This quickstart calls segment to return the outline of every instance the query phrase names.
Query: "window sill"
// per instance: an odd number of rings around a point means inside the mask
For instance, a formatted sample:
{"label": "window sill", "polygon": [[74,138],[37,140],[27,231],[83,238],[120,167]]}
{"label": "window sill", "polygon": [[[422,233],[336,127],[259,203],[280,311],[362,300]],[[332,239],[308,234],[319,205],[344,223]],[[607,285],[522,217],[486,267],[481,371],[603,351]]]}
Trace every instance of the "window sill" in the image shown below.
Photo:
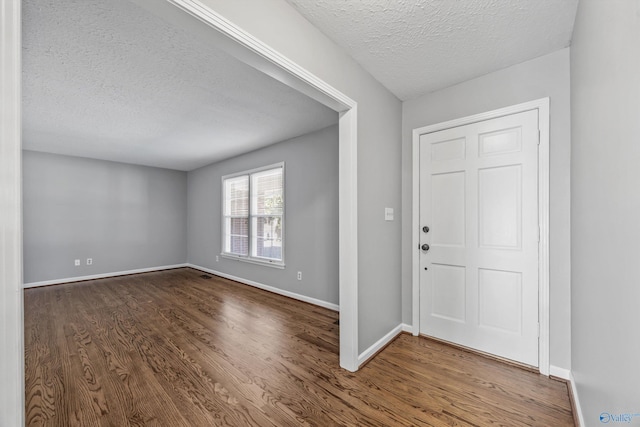
{"label": "window sill", "polygon": [[221,253],[220,256],[227,259],[249,263],[259,265],[275,268],[282,269],[286,268],[284,262],[264,260],[257,258],[245,257],[233,255],[225,253]]}

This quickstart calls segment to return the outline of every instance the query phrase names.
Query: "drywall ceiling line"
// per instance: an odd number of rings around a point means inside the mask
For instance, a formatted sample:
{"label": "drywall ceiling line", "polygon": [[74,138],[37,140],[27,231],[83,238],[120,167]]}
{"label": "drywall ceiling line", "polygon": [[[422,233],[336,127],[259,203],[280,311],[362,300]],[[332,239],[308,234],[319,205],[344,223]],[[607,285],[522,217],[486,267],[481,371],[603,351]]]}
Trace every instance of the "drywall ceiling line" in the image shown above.
{"label": "drywall ceiling line", "polygon": [[[212,27],[263,60],[257,62],[255,56],[252,57],[236,50],[231,54],[263,72],[292,87],[299,90],[316,100],[338,112],[342,112],[354,107],[356,102],[324,81],[259,40],[235,25],[198,1],[192,0],[166,0],[170,3]],[[304,83],[301,86],[298,82]],[[292,76],[296,81],[292,81]]]}
{"label": "drywall ceiling line", "polygon": [[565,48],[569,45],[577,8],[578,0],[522,0],[448,1],[395,1],[391,7],[389,0],[346,1],[324,0],[286,0],[305,18],[342,48],[350,56],[401,100],[407,100]]}
{"label": "drywall ceiling line", "polygon": [[[217,30],[233,42],[233,46],[226,45],[234,51],[237,58],[278,79],[284,83],[307,94],[318,101],[340,113],[339,124],[339,271],[340,303],[340,366],[350,371],[356,371],[358,367],[358,247],[357,186],[357,103],[333,87],[233,24],[207,7],[194,0],[166,0],[170,3]],[[256,62],[256,56],[264,60]]]}

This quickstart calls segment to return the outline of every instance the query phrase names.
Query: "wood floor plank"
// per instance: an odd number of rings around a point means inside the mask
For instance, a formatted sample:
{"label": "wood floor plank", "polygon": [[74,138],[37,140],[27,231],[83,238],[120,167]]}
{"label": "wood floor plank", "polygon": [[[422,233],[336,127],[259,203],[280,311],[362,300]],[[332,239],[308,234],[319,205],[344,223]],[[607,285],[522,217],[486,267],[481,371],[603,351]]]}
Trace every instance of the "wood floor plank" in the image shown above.
{"label": "wood floor plank", "polygon": [[339,369],[339,335],[338,313],[187,268],[25,290],[25,359],[26,417],[28,426],[333,426],[570,426],[573,422],[566,384],[431,340],[402,334],[356,374]]}
{"label": "wood floor plank", "polygon": [[[122,340],[113,341],[110,336],[120,329],[114,318],[107,315],[103,317],[98,313],[93,315],[83,310],[80,310],[87,322],[95,326],[96,337],[94,341],[96,347],[95,358],[102,359],[108,372],[102,377],[107,384],[106,388],[117,394],[113,401],[123,402],[122,407],[123,415],[127,422],[121,422],[117,425],[158,425],[155,415],[159,409],[168,407],[172,409],[167,412],[171,425],[188,425],[187,421],[180,415],[168,393],[158,393],[158,384],[153,375],[142,367],[142,360],[137,355],[130,351],[121,351],[128,348],[122,345]],[[121,324],[121,319],[116,320]]]}

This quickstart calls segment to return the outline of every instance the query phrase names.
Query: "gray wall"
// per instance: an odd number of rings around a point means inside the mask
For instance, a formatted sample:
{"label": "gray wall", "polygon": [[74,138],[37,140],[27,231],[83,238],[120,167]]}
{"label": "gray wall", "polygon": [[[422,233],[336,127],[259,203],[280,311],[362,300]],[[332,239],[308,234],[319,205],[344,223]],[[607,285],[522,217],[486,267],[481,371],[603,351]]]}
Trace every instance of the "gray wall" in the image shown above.
{"label": "gray wall", "polygon": [[[28,151],[23,151],[23,183],[24,283],[29,283],[177,264],[186,262],[187,176],[184,172]],[[74,258],[83,260],[80,267],[74,267]],[[93,265],[86,266],[86,258],[93,258]]]}
{"label": "gray wall", "polygon": [[[401,226],[400,222],[401,186],[401,102],[333,42],[304,18],[284,0],[237,1],[223,0],[202,0],[204,4],[294,62],[342,92],[358,103],[357,153],[358,169],[358,303],[358,341],[359,353],[365,350],[401,323]],[[396,221],[384,222],[384,207],[394,208]]]}
{"label": "gray wall", "polygon": [[[188,173],[188,259],[189,263],[338,305],[339,288],[338,267],[338,125],[192,171]],[[285,161],[285,269],[253,264],[221,257],[216,262],[216,256],[221,254],[221,180],[222,176],[272,164]],[[303,280],[298,282],[296,275],[299,270],[303,273]]]}
{"label": "gray wall", "polygon": [[[580,0],[571,49],[572,165],[571,171],[572,235],[572,368],[586,425],[599,426],[599,413],[640,413],[640,272],[638,265],[640,257],[640,75],[640,2],[635,0]],[[640,425],[640,417],[636,417],[630,425]]]}
{"label": "gray wall", "polygon": [[569,63],[570,53],[569,48],[523,63],[408,101],[403,103],[403,162],[402,177],[403,267],[402,271],[403,321],[410,324],[412,320],[411,291],[412,229],[411,215],[412,209],[412,129],[546,97],[550,98],[550,321],[550,364],[560,368],[569,369],[571,357],[570,294],[570,140],[570,72]]}

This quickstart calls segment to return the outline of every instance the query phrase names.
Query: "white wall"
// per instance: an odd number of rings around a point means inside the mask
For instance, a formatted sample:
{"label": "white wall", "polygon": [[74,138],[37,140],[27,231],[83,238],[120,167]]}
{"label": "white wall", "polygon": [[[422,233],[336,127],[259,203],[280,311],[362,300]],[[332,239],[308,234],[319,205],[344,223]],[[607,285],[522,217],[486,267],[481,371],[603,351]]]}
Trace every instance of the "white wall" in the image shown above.
{"label": "white wall", "polygon": [[402,277],[403,319],[404,323],[411,323],[412,311],[411,263],[413,247],[411,214],[412,210],[412,129],[424,126],[546,97],[550,98],[550,349],[550,365],[569,370],[571,357],[570,302],[570,174],[570,91],[569,48],[551,54],[504,69],[403,103],[402,208],[403,236],[402,252],[403,256]]}
{"label": "white wall", "polygon": [[[24,150],[23,155],[23,224],[24,281],[26,285],[36,282],[64,279],[186,263],[187,252],[187,172],[29,151]],[[80,259],[83,264],[78,267],[74,266],[74,259]],[[93,265],[86,265],[86,258],[93,258]]]}
{"label": "white wall", "polygon": [[[358,250],[359,352],[362,352],[395,327],[401,322],[400,272],[401,256],[400,216],[401,118],[401,102],[387,90],[334,43],[301,16],[285,0],[202,0],[210,8],[345,94],[358,103]],[[396,211],[396,221],[384,222],[384,207],[393,207]]]}
{"label": "white wall", "polygon": [[[188,172],[188,263],[244,279],[249,280],[335,305],[339,304],[338,255],[338,125]],[[285,269],[247,263],[222,257],[215,261],[222,251],[221,222],[222,176],[285,161]],[[303,280],[298,282],[296,275],[299,270],[303,273]]]}
{"label": "white wall", "polygon": [[[603,412],[640,414],[640,238],[640,0],[580,0],[571,49],[572,165],[571,171],[572,297],[572,369],[586,426],[602,425],[598,416]],[[630,423],[615,423],[619,425],[640,425],[640,415]]]}

